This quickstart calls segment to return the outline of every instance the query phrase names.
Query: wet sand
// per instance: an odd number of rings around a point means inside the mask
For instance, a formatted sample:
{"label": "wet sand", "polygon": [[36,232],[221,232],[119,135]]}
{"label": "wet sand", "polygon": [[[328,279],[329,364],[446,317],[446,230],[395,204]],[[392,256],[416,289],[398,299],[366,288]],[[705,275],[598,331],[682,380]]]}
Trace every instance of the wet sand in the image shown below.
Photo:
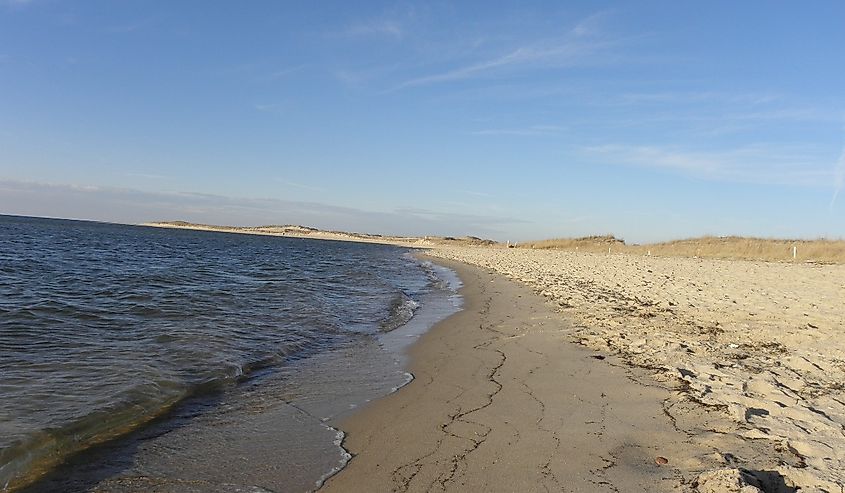
{"label": "wet sand", "polygon": [[[435,326],[410,351],[414,381],[396,393],[375,402],[338,425],[347,433],[344,445],[353,456],[346,468],[327,482],[321,491],[673,491],[709,487],[695,482],[701,472],[733,469],[738,463],[775,483],[781,480],[773,471],[787,458],[768,450],[768,444],[713,431],[713,422],[722,418],[713,410],[686,399],[680,383],[654,381],[649,370],[633,367],[607,352],[596,352],[572,342],[577,329],[570,319],[557,312],[530,288],[487,270],[454,262],[437,260],[458,272],[464,283],[465,309]],[[709,481],[715,492],[724,481]]]}

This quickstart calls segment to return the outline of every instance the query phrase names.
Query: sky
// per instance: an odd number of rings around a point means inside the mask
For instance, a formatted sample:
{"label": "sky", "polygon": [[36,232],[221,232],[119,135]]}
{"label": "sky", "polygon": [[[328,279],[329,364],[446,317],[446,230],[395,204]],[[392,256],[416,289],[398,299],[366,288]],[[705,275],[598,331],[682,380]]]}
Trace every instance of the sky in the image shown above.
{"label": "sky", "polygon": [[511,241],[611,233],[634,244],[710,234],[803,238],[845,238],[845,85],[845,2],[726,1],[698,2],[373,2],[0,0],[0,213],[134,223],[156,220],[184,220],[217,224],[301,224],[328,229],[415,235],[472,235]]}

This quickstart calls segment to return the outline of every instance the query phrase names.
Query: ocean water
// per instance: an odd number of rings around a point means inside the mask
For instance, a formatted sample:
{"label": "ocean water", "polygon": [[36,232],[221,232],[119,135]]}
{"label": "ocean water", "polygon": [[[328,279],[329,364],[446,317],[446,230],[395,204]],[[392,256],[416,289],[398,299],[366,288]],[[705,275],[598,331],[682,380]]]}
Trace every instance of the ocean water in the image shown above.
{"label": "ocean water", "polygon": [[335,422],[351,410],[408,382],[402,359],[402,349],[432,325],[458,309],[457,280],[448,270],[415,259],[406,249],[382,245],[161,229],[74,221],[0,216],[0,491],[308,491],[348,461]]}

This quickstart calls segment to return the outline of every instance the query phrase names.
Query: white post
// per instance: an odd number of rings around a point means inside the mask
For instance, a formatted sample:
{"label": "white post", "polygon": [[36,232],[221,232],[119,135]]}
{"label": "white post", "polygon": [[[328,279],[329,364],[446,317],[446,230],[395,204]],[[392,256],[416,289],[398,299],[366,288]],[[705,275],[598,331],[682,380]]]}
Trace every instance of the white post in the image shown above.
{"label": "white post", "polygon": [[793,246],[793,259],[796,259],[797,255],[797,246]]}
{"label": "white post", "polygon": [[611,252],[611,247],[609,247],[608,250],[608,254],[612,253]]}
{"label": "white post", "polygon": [[649,249],[647,252],[647,256],[651,256],[651,253]]}

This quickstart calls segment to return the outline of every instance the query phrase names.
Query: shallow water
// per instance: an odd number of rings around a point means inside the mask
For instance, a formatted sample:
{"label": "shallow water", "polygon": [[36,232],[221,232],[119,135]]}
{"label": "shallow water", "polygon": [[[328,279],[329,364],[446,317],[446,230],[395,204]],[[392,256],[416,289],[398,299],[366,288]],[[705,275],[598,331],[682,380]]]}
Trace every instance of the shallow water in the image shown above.
{"label": "shallow water", "polygon": [[303,491],[345,463],[344,452],[338,446],[339,432],[330,426],[335,417],[408,381],[399,360],[402,345],[457,308],[453,286],[443,281],[449,274],[412,258],[405,250],[390,246],[146,228],[85,222],[0,216],[0,421],[0,487],[21,485],[41,476],[34,490],[189,491],[235,490]]}

